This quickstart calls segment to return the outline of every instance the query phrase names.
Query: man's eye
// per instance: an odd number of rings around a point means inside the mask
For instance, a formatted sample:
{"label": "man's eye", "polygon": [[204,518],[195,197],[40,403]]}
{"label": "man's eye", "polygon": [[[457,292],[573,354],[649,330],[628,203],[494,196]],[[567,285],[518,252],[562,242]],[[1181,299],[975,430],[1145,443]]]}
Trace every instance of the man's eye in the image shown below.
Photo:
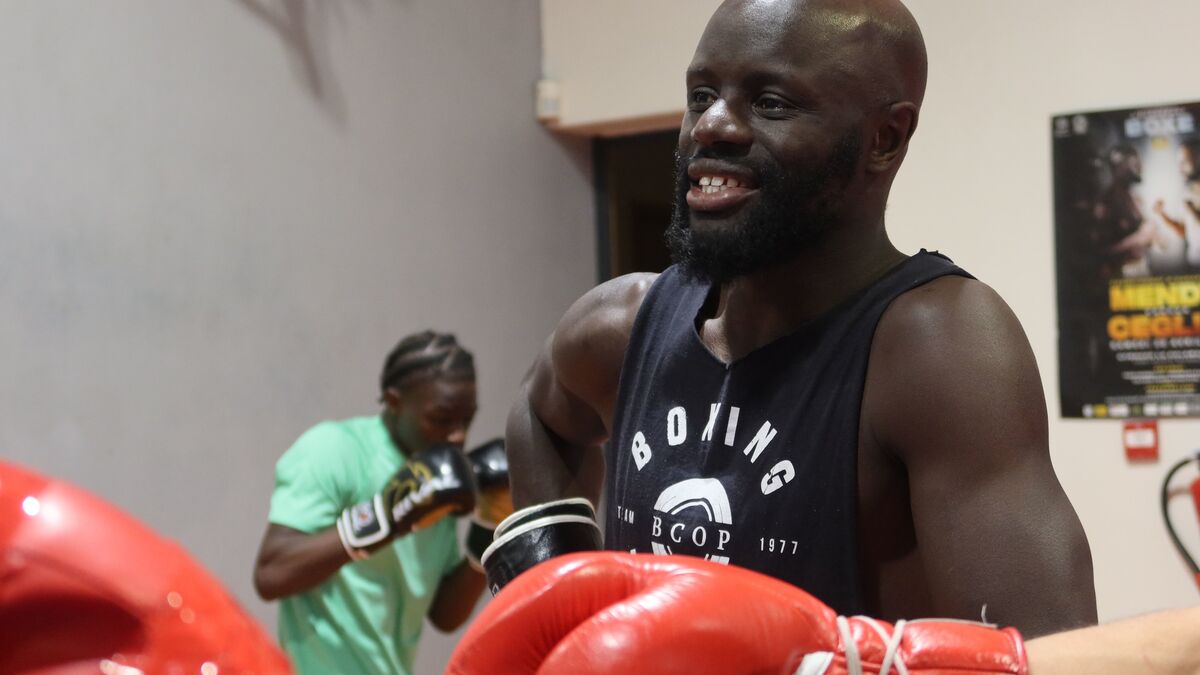
{"label": "man's eye", "polygon": [[755,107],[759,110],[766,112],[781,112],[789,110],[793,108],[789,103],[782,99],[774,96],[763,96],[755,101]]}
{"label": "man's eye", "polygon": [[697,107],[706,107],[710,105],[715,101],[715,97],[712,92],[705,90],[694,90],[689,95],[689,105],[694,108]]}

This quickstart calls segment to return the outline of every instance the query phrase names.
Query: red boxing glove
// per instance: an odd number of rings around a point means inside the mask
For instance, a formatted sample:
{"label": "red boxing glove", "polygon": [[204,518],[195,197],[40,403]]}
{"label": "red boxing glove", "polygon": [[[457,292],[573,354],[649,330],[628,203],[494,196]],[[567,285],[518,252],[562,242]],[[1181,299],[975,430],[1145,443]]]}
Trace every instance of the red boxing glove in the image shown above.
{"label": "red boxing glove", "polygon": [[215,579],[175,543],[161,537],[117,508],[70,484],[0,461],[0,673],[49,675],[186,673],[190,675],[284,675],[291,672],[289,662],[272,640]]}
{"label": "red boxing glove", "polygon": [[692,557],[596,552],[559,556],[514,579],[480,614],[460,643],[446,672],[451,675],[481,675],[489,673],[555,675],[596,675],[612,673],[723,675],[731,673],[774,673],[790,675],[897,674],[945,675],[1028,674],[1023,640],[1015,629],[1000,630],[984,624],[951,620],[921,620],[892,624],[863,617],[846,619],[800,589],[765,575]]}

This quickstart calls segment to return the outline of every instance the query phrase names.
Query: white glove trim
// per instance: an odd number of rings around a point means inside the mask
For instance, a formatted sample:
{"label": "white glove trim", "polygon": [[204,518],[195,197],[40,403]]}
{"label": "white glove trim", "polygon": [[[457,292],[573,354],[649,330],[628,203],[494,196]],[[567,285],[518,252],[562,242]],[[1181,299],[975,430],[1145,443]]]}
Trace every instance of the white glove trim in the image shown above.
{"label": "white glove trim", "polygon": [[[369,536],[358,536],[354,533],[352,510],[363,503],[344,509],[337,523],[339,538],[349,554],[356,560],[368,557],[368,552],[361,550],[385,540],[391,535],[392,523],[388,517],[382,494],[376,494],[371,501],[375,518],[379,525],[379,531]],[[356,555],[352,550],[362,555]]]}
{"label": "white glove trim", "polygon": [[594,520],[595,514],[595,509],[589,499],[576,497],[536,504],[516,511],[504,519],[496,528],[496,536],[499,537],[515,522],[531,514],[546,510],[568,505],[586,505]]}
{"label": "white glove trim", "polygon": [[354,561],[365,559],[369,556],[364,549],[356,549],[348,543],[348,538],[351,536],[346,533],[342,518],[339,518],[336,522],[336,527],[338,532],[340,543],[350,559]]}
{"label": "white glove trim", "polygon": [[530,531],[562,523],[578,523],[590,525],[599,531],[599,525],[594,519],[583,516],[573,515],[561,515],[557,516],[550,516],[534,520],[524,524],[511,531],[501,534],[504,523],[497,530],[497,535],[491,545],[485,550],[480,562],[485,565],[488,559],[493,552],[514,539]]}
{"label": "white glove trim", "polygon": [[793,675],[825,675],[833,663],[835,655],[833,652],[810,652],[804,656],[798,668]]}

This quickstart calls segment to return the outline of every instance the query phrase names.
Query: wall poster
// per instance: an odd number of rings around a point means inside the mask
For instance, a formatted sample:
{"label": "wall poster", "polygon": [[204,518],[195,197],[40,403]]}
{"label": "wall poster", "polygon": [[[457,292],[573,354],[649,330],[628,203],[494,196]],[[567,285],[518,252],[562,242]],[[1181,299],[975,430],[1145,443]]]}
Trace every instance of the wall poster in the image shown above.
{"label": "wall poster", "polygon": [[1152,107],[1061,115],[1051,118],[1052,127],[1061,413],[1067,418],[1110,418],[1200,416],[1200,102]]}

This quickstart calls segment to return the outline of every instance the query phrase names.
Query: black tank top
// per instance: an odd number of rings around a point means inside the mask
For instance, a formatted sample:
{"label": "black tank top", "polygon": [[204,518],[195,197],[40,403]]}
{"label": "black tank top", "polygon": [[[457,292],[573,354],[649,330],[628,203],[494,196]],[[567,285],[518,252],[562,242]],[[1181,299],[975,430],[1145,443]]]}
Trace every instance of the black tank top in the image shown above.
{"label": "black tank top", "polygon": [[757,570],[803,588],[845,615],[863,613],[857,553],[857,456],[859,415],[870,348],[877,321],[898,295],[946,274],[968,275],[942,255],[922,250],[831,312],[727,365],[715,358],[702,343],[696,329],[697,317],[709,294],[709,286],[690,280],[672,266],[652,284],[638,312],[621,373],[614,426],[607,454],[605,497],[605,548],[612,550],[693,555]]}

